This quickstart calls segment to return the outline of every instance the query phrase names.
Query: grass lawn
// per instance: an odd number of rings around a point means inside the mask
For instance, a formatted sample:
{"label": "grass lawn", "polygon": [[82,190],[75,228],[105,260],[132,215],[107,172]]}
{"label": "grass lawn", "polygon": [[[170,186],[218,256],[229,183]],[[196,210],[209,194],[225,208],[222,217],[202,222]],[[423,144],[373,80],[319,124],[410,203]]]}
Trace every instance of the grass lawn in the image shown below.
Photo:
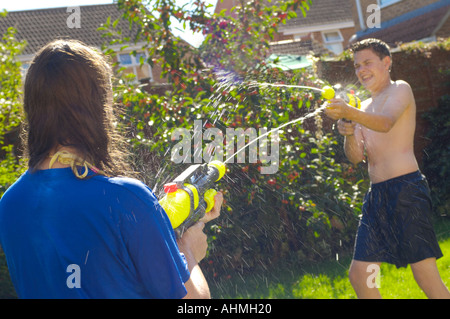
{"label": "grass lawn", "polygon": [[[275,272],[255,273],[245,276],[237,276],[228,280],[224,279],[216,281],[210,281],[210,287],[213,298],[242,298],[247,299],[274,298],[287,299],[291,298],[310,299],[342,299],[357,298],[348,279],[348,270],[351,260],[351,255],[337,260],[310,265],[286,265]],[[379,280],[381,296],[385,299],[422,299],[426,297],[414,280],[410,267],[397,269],[394,265],[382,264],[380,272],[381,276]],[[444,257],[440,258],[437,263],[441,276],[445,284],[450,288],[450,219],[446,218],[439,222],[435,228]]]}

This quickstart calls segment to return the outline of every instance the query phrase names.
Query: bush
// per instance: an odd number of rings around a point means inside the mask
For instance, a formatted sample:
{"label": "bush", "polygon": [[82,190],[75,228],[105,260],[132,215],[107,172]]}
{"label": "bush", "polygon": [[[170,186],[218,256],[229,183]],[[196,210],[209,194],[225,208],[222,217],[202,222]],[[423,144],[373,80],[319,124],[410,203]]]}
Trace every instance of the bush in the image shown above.
{"label": "bush", "polygon": [[450,155],[450,95],[445,95],[440,98],[438,107],[423,114],[423,117],[431,123],[427,136],[431,141],[424,151],[426,155],[423,160],[424,164],[424,174],[426,175],[430,185],[433,202],[436,214],[441,215],[447,215],[450,208],[450,164],[448,159]]}
{"label": "bush", "polygon": [[[15,38],[15,29],[10,27],[2,37],[0,44],[0,59],[2,62],[0,65],[0,128],[0,199],[8,187],[13,184],[18,177],[24,172],[25,168],[24,162],[18,159],[14,151],[14,146],[5,136],[18,131],[21,121],[21,102],[20,98],[21,94],[21,64],[16,60],[16,56],[24,49],[25,42],[18,42]],[[0,298],[11,298],[15,297],[14,289],[10,280],[4,254],[0,246]],[[0,18],[6,13],[1,13]]]}

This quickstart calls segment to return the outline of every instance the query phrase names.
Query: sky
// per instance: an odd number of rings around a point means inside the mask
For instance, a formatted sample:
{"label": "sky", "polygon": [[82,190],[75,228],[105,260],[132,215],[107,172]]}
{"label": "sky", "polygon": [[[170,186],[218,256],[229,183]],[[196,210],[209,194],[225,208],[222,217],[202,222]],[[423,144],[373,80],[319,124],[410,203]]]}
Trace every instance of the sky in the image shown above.
{"label": "sky", "polygon": [[[109,4],[113,3],[113,0],[18,0],[14,1],[10,0],[0,0],[0,11],[6,10],[11,11],[29,10],[38,9],[60,7],[79,6],[101,4]],[[175,35],[179,36],[192,45],[198,47],[202,42],[204,38],[200,33],[193,34],[191,30],[180,31],[177,29],[183,29],[181,25],[177,25],[174,21],[173,24],[174,27],[172,31]],[[178,5],[182,5],[193,1],[185,0],[177,0]],[[215,5],[218,0],[206,0],[206,2]],[[211,10],[215,8],[213,6]]]}

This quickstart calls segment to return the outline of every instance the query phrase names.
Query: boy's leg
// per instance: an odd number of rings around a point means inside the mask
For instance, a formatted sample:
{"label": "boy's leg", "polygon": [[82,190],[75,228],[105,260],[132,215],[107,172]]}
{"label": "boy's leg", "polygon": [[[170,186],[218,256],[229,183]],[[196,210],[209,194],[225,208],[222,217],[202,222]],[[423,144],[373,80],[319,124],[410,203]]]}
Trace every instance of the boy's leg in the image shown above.
{"label": "boy's leg", "polygon": [[414,277],[417,283],[427,296],[429,298],[444,299],[450,299],[450,293],[448,289],[443,282],[438,271],[436,263],[436,258],[428,258],[419,262],[410,264]]}
{"label": "boy's leg", "polygon": [[380,293],[377,287],[373,283],[373,281],[377,275],[374,271],[379,268],[381,263],[377,262],[366,262],[362,261],[352,260],[352,262],[349,271],[349,278],[352,285],[359,299],[380,299],[381,297]]}

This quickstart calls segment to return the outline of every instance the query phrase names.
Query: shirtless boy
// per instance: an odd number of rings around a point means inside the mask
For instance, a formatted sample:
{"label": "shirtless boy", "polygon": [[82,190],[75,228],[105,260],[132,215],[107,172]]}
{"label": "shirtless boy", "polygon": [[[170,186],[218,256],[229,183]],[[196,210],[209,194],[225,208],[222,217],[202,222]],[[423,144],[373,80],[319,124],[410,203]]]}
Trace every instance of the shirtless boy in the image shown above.
{"label": "shirtless boy", "polygon": [[345,136],[344,149],[346,156],[352,163],[357,164],[367,156],[371,186],[365,197],[363,205],[363,215],[358,228],[354,254],[349,273],[349,278],[358,298],[381,298],[378,289],[368,284],[368,276],[373,276],[373,264],[379,265],[383,262],[394,264],[398,267],[405,267],[410,264],[415,280],[429,298],[450,298],[450,294],[440,277],[436,264],[436,259],[442,256],[431,222],[431,203],[428,186],[425,177],[420,173],[413,149],[416,109],[414,97],[409,84],[402,80],[392,81],[390,77],[391,57],[388,46],[382,41],[375,39],[367,39],[352,45],[355,71],[360,83],[371,93],[371,98],[363,101],[360,110],[350,106],[340,99],[332,99],[324,112],[331,118],[338,121],[337,126],[341,135]]}

